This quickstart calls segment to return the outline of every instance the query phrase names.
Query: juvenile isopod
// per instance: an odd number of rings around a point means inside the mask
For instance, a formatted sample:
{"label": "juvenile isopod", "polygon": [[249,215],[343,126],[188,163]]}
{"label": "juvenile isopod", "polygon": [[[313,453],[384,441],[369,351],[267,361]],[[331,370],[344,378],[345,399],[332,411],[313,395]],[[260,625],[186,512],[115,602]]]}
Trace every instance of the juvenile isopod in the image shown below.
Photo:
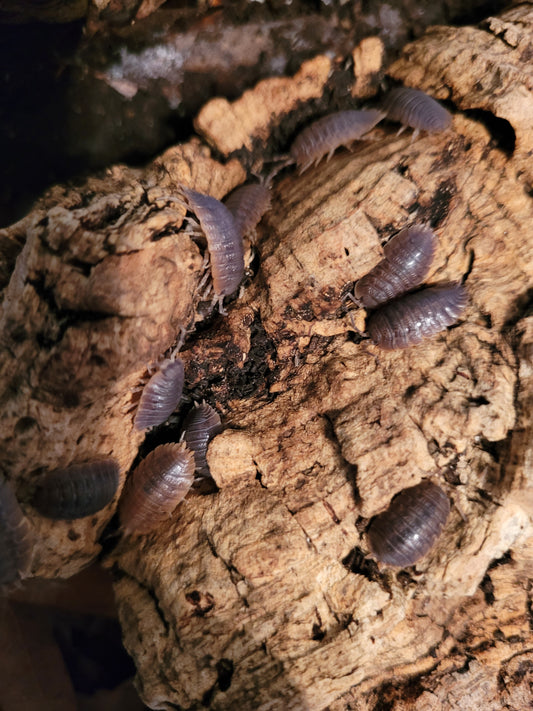
{"label": "juvenile isopod", "polygon": [[300,173],[304,172],[313,163],[318,164],[323,157],[327,155],[329,159],[336,149],[342,146],[346,146],[361,138],[384,118],[385,113],[378,110],[372,109],[370,110],[350,110],[334,113],[317,120],[302,131],[293,142],[290,151],[291,156],[296,163]]}
{"label": "juvenile isopod", "polygon": [[467,303],[467,291],[459,282],[430,287],[406,295],[380,306],[369,315],[367,322],[367,332],[374,343],[384,349],[389,350],[405,348],[415,345],[452,325],[459,318]]}
{"label": "juvenile isopod", "polygon": [[271,202],[271,198],[269,186],[267,181],[260,181],[260,182],[243,185],[234,190],[223,202],[233,215],[238,229],[241,236],[248,235],[253,232],[265,213],[269,210]]}
{"label": "juvenile isopod", "polygon": [[450,510],[450,503],[447,495],[438,485],[426,480],[415,486],[403,490],[392,501],[387,510],[374,518],[368,531],[368,541],[371,551],[378,560],[389,565],[404,567],[412,565],[430,550],[440,535],[445,524]]}
{"label": "juvenile isopod", "polygon": [[184,382],[184,364],[180,358],[164,360],[157,371],[150,379],[143,390],[134,420],[134,428],[141,430],[162,424],[178,406],[182,395]]}
{"label": "juvenile isopod", "polygon": [[452,118],[450,113],[437,101],[420,90],[404,87],[400,87],[391,90],[385,99],[384,106],[388,119],[399,122],[415,129],[415,134],[422,130],[430,132],[444,131],[450,127]]}
{"label": "juvenile isopod", "polygon": [[244,274],[244,247],[243,240],[232,213],[223,203],[213,197],[203,194],[182,186],[181,190],[186,200],[188,208],[196,215],[206,240],[209,253],[213,289],[215,297],[214,302],[218,303],[221,311],[224,297],[233,294],[240,284]]}
{"label": "juvenile isopod", "polygon": [[422,283],[428,272],[436,249],[437,237],[430,228],[419,224],[402,230],[387,243],[384,248],[385,257],[367,274],[357,282],[354,292],[356,298],[366,307],[373,307],[390,300],[412,289]]}
{"label": "juvenile isopod", "polygon": [[55,470],[45,475],[37,486],[32,499],[32,504],[37,511],[45,517],[61,520],[66,520],[82,518],[93,514],[101,510],[111,501],[117,490],[119,479],[119,465],[114,459],[108,458],[80,464],[74,464],[63,469]]}
{"label": "juvenile isopod", "polygon": [[210,474],[206,457],[208,445],[212,438],[217,434],[222,431],[222,426],[220,418],[217,412],[207,403],[204,402],[199,405],[195,405],[186,417],[184,425],[185,429],[184,436],[185,441],[188,447],[194,453],[195,468],[198,475],[202,477],[206,477]]}
{"label": "juvenile isopod", "polygon": [[3,477],[0,477],[0,587],[14,584],[27,574],[31,560],[33,541],[30,527],[10,486]]}
{"label": "juvenile isopod", "polygon": [[125,534],[133,533],[144,534],[150,532],[168,519],[178,504],[185,496],[193,483],[195,466],[193,455],[182,442],[159,445],[136,467],[127,480],[119,505],[119,516]]}

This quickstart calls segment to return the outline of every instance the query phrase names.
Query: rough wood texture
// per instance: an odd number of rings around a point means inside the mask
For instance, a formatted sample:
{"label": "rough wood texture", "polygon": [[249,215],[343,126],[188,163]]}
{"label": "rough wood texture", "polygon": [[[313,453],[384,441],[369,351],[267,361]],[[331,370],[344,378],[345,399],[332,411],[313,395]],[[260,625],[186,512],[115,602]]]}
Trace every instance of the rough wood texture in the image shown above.
{"label": "rough wood texture", "polygon": [[[288,169],[274,181],[273,209],[257,230],[258,271],[228,313],[189,338],[183,351],[189,395],[215,403],[227,428],[210,445],[207,459],[220,491],[209,495],[192,494],[179,506],[170,523],[150,535],[121,541],[110,558],[126,645],[136,662],[140,693],[153,708],[311,710],[374,709],[379,698],[395,709],[501,709],[531,705],[531,577],[533,566],[531,403],[533,328],[525,297],[533,281],[532,198],[526,187],[525,156],[533,150],[533,136],[524,128],[523,101],[506,103],[505,126],[456,109],[451,131],[412,139],[409,131],[397,137],[395,125],[381,125],[351,153],[345,150],[301,176]],[[84,447],[115,456],[127,471],[140,440],[121,411],[146,364],[171,345],[179,324],[201,320],[193,290],[201,275],[201,252],[177,229],[184,212],[164,200],[181,179],[220,198],[245,178],[239,162],[215,163],[206,148],[195,142],[166,153],[144,176],[118,168],[97,191],[52,193],[28,219],[28,238],[5,293],[3,319],[7,353],[1,370],[7,383],[2,427],[11,475],[23,493],[41,466],[66,464]],[[383,257],[381,242],[405,224],[429,221],[440,239],[428,283],[465,278],[472,301],[459,325],[407,351],[380,352],[353,332],[349,309],[358,328],[364,327],[364,314],[343,299],[353,283]],[[436,547],[414,567],[402,571],[379,568],[365,553],[367,520],[387,506],[393,494],[427,477],[446,487],[456,504]],[[390,71],[393,76],[440,96],[439,51],[450,53],[457,35],[462,66],[445,79],[452,107],[465,108],[459,87],[473,60],[503,46],[490,28],[502,23],[521,37],[533,30],[533,12],[526,4],[488,23],[465,43],[465,29],[437,29],[411,46]],[[275,105],[271,124],[263,111],[273,95],[267,79],[221,115],[216,102],[202,111],[211,146],[226,154],[228,137],[240,136],[244,105],[251,137],[265,139],[266,130],[291,138],[298,120]],[[91,526],[51,527],[31,515],[43,541],[34,573],[68,574],[96,553],[96,537],[111,513],[106,510]],[[302,82],[284,82],[287,111],[296,108]],[[507,59],[521,77],[531,70],[522,55],[509,46]],[[238,139],[246,161],[263,157],[256,141]],[[498,66],[486,64],[486,86],[498,74],[503,94],[507,88]],[[311,85],[321,86],[323,57],[306,65],[317,70]],[[22,228],[16,226],[5,236],[6,245],[18,244]],[[376,74],[375,60],[364,61],[360,48],[356,65]],[[365,98],[374,81],[356,76]],[[487,92],[484,111],[498,113]],[[86,437],[77,444],[71,433],[83,429]],[[437,32],[445,33],[445,44],[434,45]],[[74,311],[76,320],[58,327]]]}

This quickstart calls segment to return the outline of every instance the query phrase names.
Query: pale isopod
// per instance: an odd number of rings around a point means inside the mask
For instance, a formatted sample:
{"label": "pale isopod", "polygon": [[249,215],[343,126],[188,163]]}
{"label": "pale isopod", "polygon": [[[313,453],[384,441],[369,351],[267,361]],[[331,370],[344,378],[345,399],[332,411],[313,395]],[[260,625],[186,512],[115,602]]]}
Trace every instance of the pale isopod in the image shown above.
{"label": "pale isopod", "polygon": [[119,505],[120,520],[125,533],[146,534],[168,519],[180,501],[185,497],[193,482],[194,476],[194,456],[183,443],[172,443],[158,446],[138,465],[128,478]]}
{"label": "pale isopod", "polygon": [[232,192],[226,199],[224,203],[233,215],[238,229],[241,236],[248,235],[254,230],[270,207],[271,201],[270,190],[268,184],[264,182],[258,182],[241,186]]}
{"label": "pale isopod", "polygon": [[210,258],[210,265],[215,301],[221,305],[224,297],[233,294],[240,284],[244,274],[244,246],[242,237],[231,212],[223,203],[213,197],[198,192],[183,186],[181,190],[187,202],[188,207],[197,217],[206,240]]}
{"label": "pale isopod", "polygon": [[401,297],[379,307],[369,315],[367,322],[367,330],[370,337],[375,344],[386,350],[406,348],[412,346],[452,325],[459,318],[467,303],[468,296],[463,284],[453,283],[430,287]]}
{"label": "pale isopod", "polygon": [[184,367],[183,362],[180,358],[164,360],[158,370],[150,379],[143,390],[134,420],[134,428],[141,430],[162,424],[178,406],[182,395],[184,382]]}
{"label": "pale isopod", "polygon": [[33,542],[30,527],[10,486],[3,477],[0,477],[0,586],[9,586],[17,582],[27,574],[31,560],[32,546]]}
{"label": "pale isopod", "polygon": [[387,118],[411,127],[417,132],[421,130],[431,132],[444,131],[450,127],[452,118],[450,113],[437,101],[420,90],[404,87],[399,87],[390,91],[385,99],[384,106],[387,113]]}
{"label": "pale isopod", "polygon": [[32,504],[37,511],[44,516],[53,519],[68,520],[82,518],[93,514],[104,508],[112,499],[117,489],[119,480],[119,468],[117,463],[114,459],[110,458],[79,464],[74,464],[63,469],[55,470],[45,475],[37,486],[32,499]]}
{"label": "pale isopod", "polygon": [[203,477],[209,476],[209,469],[206,457],[208,445],[211,439],[217,434],[222,431],[222,426],[220,418],[217,412],[204,401],[201,405],[195,405],[193,409],[188,414],[184,424],[185,429],[184,436],[185,442],[194,455],[196,472]]}
{"label": "pale isopod", "polygon": [[385,117],[385,113],[378,110],[350,110],[337,112],[324,117],[316,121],[303,130],[294,141],[290,150],[290,154],[296,163],[300,173],[304,171],[313,163],[317,164],[326,155],[330,158],[337,148],[348,145],[355,141],[360,139]]}
{"label": "pale isopod", "polygon": [[440,487],[430,481],[422,481],[418,485],[405,489],[393,499],[388,509],[374,518],[368,531],[368,540],[371,551],[378,560],[389,565],[404,567],[412,565],[430,550],[440,535],[450,511],[450,503],[447,495]]}
{"label": "pale isopod", "polygon": [[428,272],[433,258],[437,242],[437,238],[431,228],[418,224],[402,230],[389,241],[384,248],[385,258],[381,261],[367,274],[358,281],[354,293],[356,298],[366,307],[373,307],[390,300],[412,289],[422,283]]}

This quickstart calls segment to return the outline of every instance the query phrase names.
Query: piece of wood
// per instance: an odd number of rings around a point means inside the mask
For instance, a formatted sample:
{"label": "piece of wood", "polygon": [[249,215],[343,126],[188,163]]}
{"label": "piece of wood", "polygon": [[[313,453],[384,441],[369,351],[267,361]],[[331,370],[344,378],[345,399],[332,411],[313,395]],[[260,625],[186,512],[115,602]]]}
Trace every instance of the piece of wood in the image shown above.
{"label": "piece of wood", "polygon": [[[227,428],[210,443],[207,460],[220,491],[205,495],[192,493],[157,532],[121,540],[106,562],[112,568],[125,645],[136,662],[140,694],[152,708],[308,710],[374,708],[378,697],[397,709],[506,707],[528,697],[531,647],[529,578],[533,569],[531,497],[531,360],[533,332],[525,298],[533,280],[532,198],[524,188],[524,155],[533,149],[529,132],[523,128],[522,105],[508,105],[505,119],[521,139],[514,152],[475,114],[464,113],[453,75],[447,78],[454,115],[452,131],[416,137],[383,123],[364,141],[301,175],[289,167],[273,180],[273,208],[258,229],[256,271],[225,317],[217,316],[189,335],[182,352],[187,394],[215,405]],[[205,317],[194,289],[201,277],[201,251],[180,229],[184,210],[166,199],[180,181],[221,198],[246,177],[240,162],[218,163],[197,140],[168,151],[143,173],[116,168],[103,183],[90,182],[80,191],[53,190],[36,208],[3,301],[5,405],[2,423],[8,471],[41,542],[33,568],[35,574],[69,575],[99,551],[97,539],[113,510],[113,505],[89,522],[50,526],[33,513],[23,498],[41,468],[66,464],[83,450],[116,456],[125,476],[142,438],[131,429],[131,416],[121,413],[147,364],[171,346],[181,323],[192,328]],[[382,351],[362,339],[352,326],[364,328],[365,312],[344,299],[354,282],[383,257],[382,243],[404,225],[427,221],[440,238],[427,283],[464,279],[471,301],[458,325],[409,350]],[[428,477],[445,487],[455,503],[441,538],[428,554],[408,570],[384,569],[367,556],[366,530],[371,517],[386,508],[394,494]],[[228,138],[237,137],[244,163],[273,157],[252,138],[293,136],[302,75],[283,83],[287,104],[275,103],[271,122],[265,119],[272,86],[264,81],[221,116],[216,103],[205,106],[211,146],[225,154]],[[433,36],[442,31],[448,53],[456,35],[438,28],[412,45],[390,74],[431,92],[442,84]],[[462,52],[487,52],[502,40],[489,31],[490,22],[465,46],[462,28],[456,30]],[[533,24],[526,4],[497,19],[520,34]],[[356,57],[375,74],[375,46],[369,42]],[[243,106],[249,113],[249,139],[241,139]],[[4,243],[18,245],[22,228],[15,226]],[[371,79],[353,91],[367,97]],[[418,72],[416,83],[406,77],[411,66]],[[321,57],[307,66],[326,66]]]}

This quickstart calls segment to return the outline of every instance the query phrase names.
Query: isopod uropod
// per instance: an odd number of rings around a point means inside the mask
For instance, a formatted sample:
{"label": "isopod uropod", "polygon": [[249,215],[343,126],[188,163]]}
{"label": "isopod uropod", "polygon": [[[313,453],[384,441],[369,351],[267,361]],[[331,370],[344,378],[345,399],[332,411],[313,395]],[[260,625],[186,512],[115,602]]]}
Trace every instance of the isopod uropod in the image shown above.
{"label": "isopod uropod", "polygon": [[252,233],[270,207],[271,201],[270,191],[268,181],[259,181],[261,182],[246,184],[241,186],[236,189],[225,199],[224,203],[233,215],[241,237]]}
{"label": "isopod uropod", "polygon": [[450,127],[452,118],[450,113],[437,101],[420,90],[404,87],[400,87],[391,90],[385,98],[384,106],[388,119],[399,122],[415,129],[415,134],[422,130],[430,132],[444,131]]}
{"label": "isopod uropod", "polygon": [[240,284],[244,274],[244,246],[242,237],[231,212],[222,202],[212,197],[182,186],[181,190],[186,200],[188,207],[197,217],[209,251],[211,273],[215,300],[221,309],[224,297],[233,294]]}
{"label": "isopod uropod", "polygon": [[438,538],[447,519],[450,509],[450,503],[447,495],[438,485],[426,480],[415,486],[403,490],[392,501],[388,509],[374,518],[368,531],[368,541],[371,551],[378,560],[389,565],[404,567],[412,565],[430,550]]}
{"label": "isopod uropod", "polygon": [[172,443],[158,446],[136,467],[127,480],[119,505],[119,515],[123,530],[127,534],[132,533],[145,534],[158,527],[163,521],[167,520],[178,504],[185,496],[193,483],[194,475],[194,456],[182,443]]}
{"label": "isopod uropod", "polygon": [[206,457],[208,445],[211,439],[217,434],[222,431],[222,426],[220,418],[217,412],[207,403],[204,402],[199,405],[195,405],[186,417],[184,425],[185,429],[184,436],[185,442],[194,455],[195,463],[195,467],[197,474],[203,477],[209,476],[209,469]]}
{"label": "isopod uropod", "polygon": [[112,457],[80,464],[74,464],[62,469],[55,470],[47,474],[39,481],[32,499],[32,504],[37,511],[45,517],[61,520],[66,520],[82,518],[98,512],[110,502],[115,494],[119,480],[119,469],[118,464]]}
{"label": "isopod uropod", "polygon": [[162,424],[178,406],[183,391],[184,379],[184,368],[183,361],[179,358],[174,359],[167,359],[162,362],[158,370],[150,379],[143,390],[134,420],[134,428],[141,430]]}
{"label": "isopod uropod", "polygon": [[390,300],[412,289],[422,283],[428,272],[434,255],[437,239],[435,234],[430,228],[420,224],[417,224],[402,230],[387,243],[384,248],[385,257],[367,274],[357,282],[354,292],[355,297],[366,307],[373,307]]}
{"label": "isopod uropod", "polygon": [[3,477],[0,477],[0,587],[14,584],[27,574],[30,565],[33,543],[30,526],[19,505],[15,495],[10,486]]}
{"label": "isopod uropod", "polygon": [[459,318],[467,303],[467,291],[461,283],[451,283],[426,288],[400,297],[379,307],[369,314],[367,321],[367,331],[373,342],[380,347],[387,350],[406,348],[419,343],[425,338],[432,336],[450,326]]}
{"label": "isopod uropod", "polygon": [[301,174],[313,163],[317,164],[326,155],[330,158],[336,149],[343,145],[348,145],[362,137],[384,118],[385,113],[379,110],[372,109],[368,110],[350,110],[334,113],[317,120],[302,131],[293,142],[290,152]]}

